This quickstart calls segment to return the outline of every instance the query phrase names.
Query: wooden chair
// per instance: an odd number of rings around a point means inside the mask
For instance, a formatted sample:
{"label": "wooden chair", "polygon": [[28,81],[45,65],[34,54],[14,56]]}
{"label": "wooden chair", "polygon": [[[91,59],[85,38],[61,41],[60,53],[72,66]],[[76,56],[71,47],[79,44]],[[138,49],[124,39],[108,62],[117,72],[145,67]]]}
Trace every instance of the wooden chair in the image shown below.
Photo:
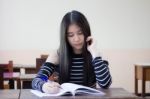
{"label": "wooden chair", "polygon": [[0,63],[0,89],[4,89],[4,83],[3,85],[4,81],[3,83],[4,79],[3,74],[4,70],[3,72],[3,68]]}
{"label": "wooden chair", "polygon": [[[14,73],[13,70],[13,61],[9,61],[8,63],[4,64],[0,64],[0,70],[1,68],[0,75],[0,88],[3,89],[4,89],[4,86],[8,86],[8,88],[13,89],[14,89],[14,80],[17,80],[17,86],[19,86],[19,73]],[[9,84],[8,85],[4,85],[4,81],[7,81],[5,80],[9,81]]]}
{"label": "wooden chair", "polygon": [[[48,57],[48,55],[42,54],[40,58],[36,58],[36,71],[38,72],[43,64],[46,60]],[[58,75],[55,71],[49,78],[49,80],[58,81]]]}
{"label": "wooden chair", "polygon": [[43,64],[46,60],[48,56],[49,55],[43,54],[39,57],[41,58],[36,58],[36,69],[34,70],[35,72],[34,71],[35,74],[32,73],[31,75],[31,73],[29,74],[22,75],[20,76],[21,86],[23,89],[30,89],[31,87],[31,83],[32,79],[36,76],[34,75],[37,74]]}
{"label": "wooden chair", "polygon": [[4,64],[0,64],[0,70],[1,68],[0,73],[0,89],[4,89],[4,86],[8,86],[9,85],[4,85],[4,83],[5,75],[4,77],[5,73],[9,73],[7,72],[12,73],[13,71],[13,61],[9,61],[8,63]]}
{"label": "wooden chair", "polygon": [[0,64],[1,67],[3,67],[3,70],[6,72],[13,72],[13,61],[9,61],[8,64]]}
{"label": "wooden chair", "polygon": [[46,58],[36,58],[36,72],[38,72],[43,64],[46,60]]}
{"label": "wooden chair", "polygon": [[[146,96],[150,96],[150,93],[146,93],[146,81],[150,81],[150,64],[146,64],[142,63],[144,64],[135,64],[135,94],[139,96],[145,97]],[[138,92],[138,80],[141,80],[142,81],[141,86],[142,86],[142,90],[141,94],[139,93]]]}
{"label": "wooden chair", "polygon": [[34,79],[36,75],[40,69],[40,68],[42,65],[46,60],[46,58],[41,59],[43,58],[36,58],[36,67],[34,71],[35,71],[35,72],[31,74],[32,73],[28,74],[20,75],[21,88],[26,89],[31,89],[32,78],[33,79]]}
{"label": "wooden chair", "polygon": [[49,55],[47,54],[41,54],[41,58],[43,59],[47,59]]}

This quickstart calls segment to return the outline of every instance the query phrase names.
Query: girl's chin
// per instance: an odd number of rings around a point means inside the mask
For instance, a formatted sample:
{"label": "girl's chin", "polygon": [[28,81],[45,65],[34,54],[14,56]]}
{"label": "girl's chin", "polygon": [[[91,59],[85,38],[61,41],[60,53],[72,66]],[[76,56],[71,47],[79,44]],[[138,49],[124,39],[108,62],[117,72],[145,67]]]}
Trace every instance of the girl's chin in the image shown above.
{"label": "girl's chin", "polygon": [[82,50],[82,47],[75,47],[75,50]]}
{"label": "girl's chin", "polygon": [[82,47],[77,47],[73,49],[75,50],[73,51],[78,51],[78,52],[82,51]]}

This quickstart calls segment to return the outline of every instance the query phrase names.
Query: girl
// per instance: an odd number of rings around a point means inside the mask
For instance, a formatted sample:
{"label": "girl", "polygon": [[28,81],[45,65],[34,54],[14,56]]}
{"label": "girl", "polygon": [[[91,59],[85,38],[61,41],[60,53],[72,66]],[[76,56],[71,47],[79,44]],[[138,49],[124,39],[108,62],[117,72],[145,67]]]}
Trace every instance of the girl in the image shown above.
{"label": "girl", "polygon": [[[81,13],[77,11],[71,11],[73,12],[68,12],[63,18],[61,23],[60,34],[60,45],[58,50],[50,54],[48,58],[44,64],[42,66],[36,77],[33,79],[32,84],[32,88],[47,93],[57,93],[60,86],[58,85],[65,82],[69,82],[83,85],[91,87],[95,86],[96,81],[100,87],[103,88],[108,88],[111,84],[111,77],[108,66],[108,62],[105,60],[103,60],[95,46],[95,42],[91,35],[90,27],[88,22],[85,16]],[[54,72],[58,72],[59,80],[58,79],[59,83],[57,82],[47,80],[49,79],[49,78]]]}

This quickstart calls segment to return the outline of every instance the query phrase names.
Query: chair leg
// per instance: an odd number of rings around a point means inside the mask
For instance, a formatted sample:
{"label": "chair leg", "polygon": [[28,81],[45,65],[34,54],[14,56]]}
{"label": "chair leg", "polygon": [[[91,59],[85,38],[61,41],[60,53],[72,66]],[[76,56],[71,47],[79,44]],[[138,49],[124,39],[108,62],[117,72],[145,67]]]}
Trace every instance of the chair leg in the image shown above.
{"label": "chair leg", "polygon": [[10,89],[14,89],[14,81],[15,80],[11,79],[9,81],[9,87]]}
{"label": "chair leg", "polygon": [[138,95],[138,79],[135,78],[135,94]]}
{"label": "chair leg", "polygon": [[17,79],[17,89],[21,89],[21,83],[20,79]]}
{"label": "chair leg", "polygon": [[143,68],[142,73],[142,91],[141,96],[144,97],[145,97],[145,72]]}
{"label": "chair leg", "polygon": [[138,85],[137,72],[137,66],[135,66],[135,73],[134,71],[135,75],[134,73],[135,77],[134,76],[135,83],[135,95],[138,95]]}
{"label": "chair leg", "polygon": [[3,68],[0,68],[0,89],[4,89],[4,85],[3,72]]}

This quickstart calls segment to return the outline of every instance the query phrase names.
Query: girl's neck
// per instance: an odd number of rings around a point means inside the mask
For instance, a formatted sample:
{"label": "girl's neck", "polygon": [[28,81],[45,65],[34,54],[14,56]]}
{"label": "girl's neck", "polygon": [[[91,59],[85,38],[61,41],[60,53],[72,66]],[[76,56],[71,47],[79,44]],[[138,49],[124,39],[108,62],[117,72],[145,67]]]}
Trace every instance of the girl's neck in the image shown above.
{"label": "girl's neck", "polygon": [[74,54],[82,54],[82,50],[74,50]]}

